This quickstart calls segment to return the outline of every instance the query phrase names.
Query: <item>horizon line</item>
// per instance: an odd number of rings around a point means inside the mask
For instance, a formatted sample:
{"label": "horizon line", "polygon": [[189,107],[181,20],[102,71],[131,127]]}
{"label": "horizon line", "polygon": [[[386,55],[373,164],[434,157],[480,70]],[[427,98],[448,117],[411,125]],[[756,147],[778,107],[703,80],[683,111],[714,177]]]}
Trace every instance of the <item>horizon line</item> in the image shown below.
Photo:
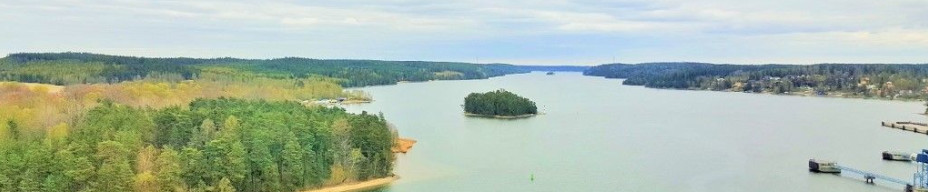
{"label": "horizon line", "polygon": [[65,54],[70,53],[99,55],[121,57],[129,57],[153,59],[202,59],[206,60],[213,59],[229,59],[252,60],[270,60],[294,58],[299,59],[326,60],[348,60],[371,61],[415,62],[453,63],[458,63],[484,65],[501,64],[507,65],[522,66],[562,67],[592,67],[606,65],[622,64],[627,65],[656,64],[681,63],[696,64],[725,65],[819,65],[835,64],[852,65],[926,65],[928,62],[920,63],[901,63],[879,62],[856,63],[846,62],[829,62],[807,63],[736,63],[714,62],[692,61],[659,61],[637,62],[618,62],[594,64],[590,65],[580,64],[522,64],[495,62],[484,63],[457,61],[414,60],[395,60],[379,59],[357,58],[317,58],[297,56],[270,57],[260,58],[237,57],[233,56],[207,57],[171,56],[148,56],[102,53],[71,51],[65,51],[63,52],[11,52],[6,54],[5,58],[17,54]]}

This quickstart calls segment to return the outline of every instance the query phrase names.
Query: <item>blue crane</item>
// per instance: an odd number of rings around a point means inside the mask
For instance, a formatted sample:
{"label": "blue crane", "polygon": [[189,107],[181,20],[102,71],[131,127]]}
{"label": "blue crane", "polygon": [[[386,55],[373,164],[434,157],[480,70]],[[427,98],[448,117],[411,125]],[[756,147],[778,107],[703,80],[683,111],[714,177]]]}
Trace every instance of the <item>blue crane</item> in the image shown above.
{"label": "blue crane", "polygon": [[913,175],[913,183],[914,183],[913,187],[916,189],[928,189],[928,149],[924,149],[919,153],[917,154],[914,162],[918,165],[915,173]]}
{"label": "blue crane", "polygon": [[[913,175],[912,183],[910,185],[906,185],[906,192],[917,191],[928,191],[928,149],[922,149],[915,157],[913,162],[916,163],[917,167],[916,171]],[[913,133],[921,133],[918,128],[913,128]],[[889,124],[891,128],[896,128],[893,124]],[[905,125],[901,128],[905,131]],[[908,124],[915,124],[915,123],[908,122]],[[882,123],[884,127],[887,124]],[[925,124],[916,124],[918,125],[927,125]]]}

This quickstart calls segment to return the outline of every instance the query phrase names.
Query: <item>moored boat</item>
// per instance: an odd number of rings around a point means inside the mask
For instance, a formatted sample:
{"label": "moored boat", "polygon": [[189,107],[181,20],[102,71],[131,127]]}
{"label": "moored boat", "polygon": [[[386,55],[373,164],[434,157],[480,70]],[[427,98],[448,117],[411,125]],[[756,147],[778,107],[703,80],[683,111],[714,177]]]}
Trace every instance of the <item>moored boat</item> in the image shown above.
{"label": "moored boat", "polygon": [[829,161],[823,161],[814,159],[810,159],[809,162],[809,171],[813,172],[822,173],[841,173],[841,169],[837,167],[837,163]]}
{"label": "moored boat", "polygon": [[891,151],[883,151],[882,154],[882,159],[886,160],[899,161],[912,161],[914,158],[914,154],[906,153],[907,152]]}

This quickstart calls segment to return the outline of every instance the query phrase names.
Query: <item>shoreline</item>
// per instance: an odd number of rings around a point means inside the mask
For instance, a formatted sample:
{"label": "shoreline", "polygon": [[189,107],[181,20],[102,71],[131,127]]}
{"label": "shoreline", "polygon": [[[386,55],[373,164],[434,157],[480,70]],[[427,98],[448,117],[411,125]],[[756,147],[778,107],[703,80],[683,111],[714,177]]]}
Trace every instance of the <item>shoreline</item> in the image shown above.
{"label": "shoreline", "polygon": [[339,104],[360,104],[371,103],[374,101],[372,100],[346,100],[338,103]]}
{"label": "shoreline", "polygon": [[[768,92],[748,92],[728,90],[711,90],[688,88],[670,88],[650,87],[643,85],[638,85],[620,84],[623,86],[630,86],[641,87],[650,89],[667,90],[675,90],[698,91],[723,92],[742,93],[747,93],[764,95],[787,96],[817,97],[826,98],[856,99],[871,100],[891,101],[910,102],[925,102],[925,99],[912,99],[902,98],[894,99],[879,97],[872,97],[854,96],[849,93],[839,92],[831,92],[824,95],[820,95],[800,93],[795,93],[779,94]],[[614,79],[621,80],[620,83],[625,81],[627,78],[610,78],[602,76],[590,75],[584,74],[584,76],[595,77],[599,77],[607,79]]]}
{"label": "shoreline", "polygon": [[[694,91],[720,92],[735,93],[756,94],[760,95],[783,96],[813,97],[822,98],[850,99],[863,100],[887,101],[904,102],[923,102],[927,100],[921,99],[905,99],[903,98],[893,99],[877,97],[868,97],[845,95],[838,95],[832,94],[820,95],[797,93],[790,93],[778,94],[770,92],[747,92],[727,90],[716,90],[694,89],[687,88],[685,89],[669,88],[649,87],[641,85],[623,85],[624,86],[629,86],[640,87],[649,89],[666,90]],[[843,92],[838,94],[844,94]]]}
{"label": "shoreline", "polygon": [[316,189],[302,190],[302,192],[350,192],[367,190],[382,187],[388,185],[397,180],[401,177],[393,175],[395,176],[386,177],[368,180],[366,181],[346,183]]}
{"label": "shoreline", "polygon": [[465,116],[470,117],[490,118],[497,119],[519,119],[533,117],[539,114],[527,114],[512,116],[492,115],[486,115],[469,113],[465,112]]}
{"label": "shoreline", "polygon": [[396,138],[394,142],[394,146],[390,150],[394,153],[402,153],[404,154],[408,152],[414,145],[418,141],[408,138]]}
{"label": "shoreline", "polygon": [[[786,96],[813,97],[826,98],[852,99],[865,100],[874,100],[887,101],[910,102],[923,102],[923,99],[906,99],[902,98],[894,99],[878,97],[868,97],[848,95],[839,95],[831,94],[819,95],[803,93],[786,93],[780,94],[769,92],[740,92],[740,93],[757,94],[765,95]],[[739,93],[738,91],[725,90],[717,91],[718,92],[728,92]],[[705,90],[708,91],[713,91],[711,90]],[[843,93],[837,93],[840,94],[845,94]]]}

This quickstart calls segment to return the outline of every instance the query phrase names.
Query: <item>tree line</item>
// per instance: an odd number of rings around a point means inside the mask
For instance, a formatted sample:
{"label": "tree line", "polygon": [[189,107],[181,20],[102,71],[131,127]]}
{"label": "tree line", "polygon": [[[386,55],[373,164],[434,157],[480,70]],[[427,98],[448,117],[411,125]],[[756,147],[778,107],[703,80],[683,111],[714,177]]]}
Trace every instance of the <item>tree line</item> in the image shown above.
{"label": "tree line", "polygon": [[472,93],[465,97],[464,104],[464,108],[465,112],[472,114],[492,116],[515,116],[531,114],[537,114],[537,108],[534,102],[528,99],[505,90],[499,90],[483,93]]}
{"label": "tree line", "polygon": [[306,78],[319,76],[337,79],[340,85],[351,87],[358,86],[394,84],[401,81],[418,81],[464,79],[478,79],[517,73],[524,73],[529,71],[514,65],[502,64],[476,64],[449,62],[403,61],[357,60],[328,60],[291,57],[275,59],[248,59],[226,58],[203,59],[193,58],[153,58],[103,55],[99,54],[66,52],[64,53],[16,53],[0,59],[0,80],[24,82],[43,83],[60,85],[98,83],[115,83],[143,79],[153,76],[171,76],[181,80],[197,79],[203,71],[219,67],[227,71],[280,79],[293,78]]}
{"label": "tree line", "polygon": [[91,110],[74,126],[63,124],[51,128],[44,132],[27,132],[14,120],[3,122],[0,131],[0,191],[275,191],[292,191],[321,186],[388,176],[392,171],[394,156],[390,150],[395,134],[381,115],[347,113],[342,108],[308,107],[296,102],[251,100],[221,98],[217,99],[198,99],[183,107],[170,107],[159,109],[131,107],[106,101]]}
{"label": "tree line", "polygon": [[817,95],[840,95],[858,97],[900,99],[921,99],[928,96],[928,64],[826,64],[804,65],[739,65],[696,63],[645,63],[641,64],[610,64],[595,66],[584,72],[585,75],[625,79],[622,84],[631,85],[642,85],[647,87],[662,88],[716,90],[780,93],[797,93],[801,92]]}

